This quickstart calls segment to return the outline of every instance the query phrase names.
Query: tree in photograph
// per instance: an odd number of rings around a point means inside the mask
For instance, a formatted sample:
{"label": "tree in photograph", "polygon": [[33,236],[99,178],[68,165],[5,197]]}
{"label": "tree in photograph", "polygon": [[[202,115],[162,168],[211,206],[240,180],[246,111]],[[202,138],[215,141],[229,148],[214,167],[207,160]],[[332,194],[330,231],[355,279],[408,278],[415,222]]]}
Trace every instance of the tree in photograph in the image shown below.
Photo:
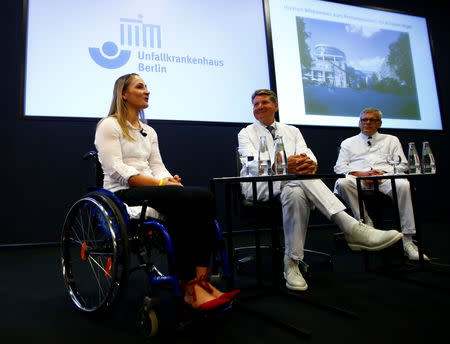
{"label": "tree in photograph", "polygon": [[297,31],[298,35],[299,51],[301,63],[302,73],[304,75],[310,73],[312,65],[313,60],[311,56],[309,48],[306,41],[310,36],[310,34],[306,32],[305,25],[303,18],[297,17]]}
{"label": "tree in photograph", "polygon": [[389,45],[389,50],[390,52],[387,58],[387,63],[392,69],[400,80],[400,83],[410,89],[415,89],[415,79],[413,70],[413,66],[409,36],[407,33],[401,33],[398,38],[396,42]]}

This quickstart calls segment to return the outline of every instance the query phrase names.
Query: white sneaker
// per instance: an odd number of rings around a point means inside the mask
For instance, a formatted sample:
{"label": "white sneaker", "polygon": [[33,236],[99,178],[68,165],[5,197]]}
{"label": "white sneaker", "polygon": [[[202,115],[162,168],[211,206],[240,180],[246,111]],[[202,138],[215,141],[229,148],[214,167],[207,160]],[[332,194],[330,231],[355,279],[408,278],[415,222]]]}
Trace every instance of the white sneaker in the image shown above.
{"label": "white sneaker", "polygon": [[[418,248],[413,242],[409,242],[405,244],[404,243],[403,249],[404,247],[404,253],[407,258],[408,256],[408,259],[414,261],[418,261],[419,259],[419,255]],[[423,253],[423,257],[425,261],[429,261],[430,259],[424,254]]]}
{"label": "white sneaker", "polygon": [[284,265],[284,277],[286,281],[286,287],[291,290],[302,291],[307,290],[308,286],[299,269],[297,262],[289,258]]}
{"label": "white sneaker", "polygon": [[352,227],[352,231],[350,235],[346,234],[344,235],[350,248],[355,251],[359,251],[363,249],[370,251],[377,251],[388,247],[392,245],[402,238],[403,234],[395,230],[391,230],[385,231],[376,229],[361,222],[359,222]]}

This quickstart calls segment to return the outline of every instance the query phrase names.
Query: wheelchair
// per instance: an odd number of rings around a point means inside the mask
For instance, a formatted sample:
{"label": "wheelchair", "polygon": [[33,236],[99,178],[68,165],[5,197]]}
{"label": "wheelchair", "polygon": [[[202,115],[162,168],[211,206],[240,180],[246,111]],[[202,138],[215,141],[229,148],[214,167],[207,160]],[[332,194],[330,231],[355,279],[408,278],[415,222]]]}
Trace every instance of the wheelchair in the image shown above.
{"label": "wheelchair", "polygon": [[[66,216],[61,236],[61,261],[64,281],[70,297],[77,309],[85,313],[98,314],[110,312],[125,294],[130,273],[140,270],[145,272],[148,280],[148,294],[138,312],[138,325],[144,337],[152,337],[158,333],[158,321],[157,310],[159,299],[155,291],[156,287],[171,289],[177,300],[176,304],[181,307],[182,301],[180,295],[179,281],[175,273],[175,259],[172,241],[163,221],[146,216],[147,202],[142,205],[142,209],[138,219],[131,218],[124,203],[113,193],[102,188],[103,174],[96,151],[89,151],[82,159],[95,161],[96,187],[89,187],[89,192],[72,205]],[[219,225],[216,220],[217,242],[215,246],[211,268],[211,281],[217,283],[222,276],[230,276],[224,242]],[[133,267],[129,264],[132,255],[138,263]],[[225,309],[231,309],[231,302]],[[181,314],[177,310],[177,317]],[[181,320],[178,325],[183,326]]]}

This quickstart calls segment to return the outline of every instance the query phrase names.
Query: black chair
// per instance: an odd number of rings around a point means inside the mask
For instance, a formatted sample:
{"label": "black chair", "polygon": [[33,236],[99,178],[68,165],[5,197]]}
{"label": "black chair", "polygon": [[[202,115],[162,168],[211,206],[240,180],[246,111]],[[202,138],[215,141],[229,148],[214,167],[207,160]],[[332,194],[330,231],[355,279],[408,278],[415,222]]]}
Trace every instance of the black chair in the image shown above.
{"label": "black chair", "polygon": [[[234,231],[233,234],[253,233],[254,244],[250,245],[234,247],[235,266],[238,272],[242,269],[242,265],[255,259],[258,284],[262,284],[262,262],[261,249],[273,249],[271,244],[262,244],[261,238],[263,234],[270,232],[270,225],[275,219],[282,238],[283,234],[282,208],[280,202],[275,202],[275,204],[271,204],[267,201],[259,201],[255,202],[245,199],[238,184],[233,184],[234,189],[233,193],[236,198],[232,204],[240,205],[234,209],[236,215],[241,219],[247,220],[246,225],[253,229],[241,231]],[[304,249],[305,256],[309,255],[313,255],[324,258],[323,263],[331,269],[333,267],[331,254],[315,250],[308,249]],[[299,266],[305,279],[311,278],[311,272],[310,267],[305,260],[299,260]],[[242,168],[242,164],[238,153],[236,153],[236,163],[237,175],[239,175]],[[239,253],[246,251],[254,251],[254,254],[248,254],[243,256]],[[284,243],[280,248],[284,252]]]}
{"label": "black chair", "polygon": [[[391,219],[396,216],[394,210],[394,214],[392,214],[392,210],[394,205],[392,198],[384,194],[377,189],[378,185],[376,184],[374,189],[365,190],[361,190],[358,195],[358,196],[362,201],[370,218],[371,218],[375,227],[381,229],[387,226],[391,226],[393,222],[396,226],[396,220]],[[363,209],[360,209],[361,218],[363,218],[365,214]]]}
{"label": "black chair", "polygon": [[[361,199],[365,205],[369,216],[372,220],[376,228],[382,228],[386,226],[383,223],[388,217],[382,215],[387,215],[385,210],[391,210],[393,205],[392,199],[388,196],[382,193],[376,188],[372,189],[361,189],[358,195]],[[337,194],[335,194],[343,204],[347,205],[347,211],[352,217],[353,215],[345,201]],[[337,146],[337,155],[339,156],[341,146]],[[361,217],[363,220],[364,216],[363,211],[359,213],[361,213]],[[393,221],[387,221],[389,226]]]}
{"label": "black chair", "polygon": [[[371,219],[375,228],[383,230],[388,230],[394,228],[401,232],[399,211],[396,204],[392,198],[379,191],[379,184],[375,182],[373,189],[362,189],[361,185],[357,184],[359,203],[360,217],[364,223],[365,216],[364,207],[366,208],[367,214]],[[377,252],[363,251],[365,271],[371,271],[379,270],[381,271],[390,269],[394,266],[402,266],[404,262],[403,250],[401,241],[390,248]],[[374,261],[381,259],[381,267],[373,269],[371,262],[371,257]],[[337,194],[335,195],[345,204],[347,203]],[[352,216],[352,212],[347,205],[347,212]],[[340,237],[344,233],[338,233],[336,238]]]}

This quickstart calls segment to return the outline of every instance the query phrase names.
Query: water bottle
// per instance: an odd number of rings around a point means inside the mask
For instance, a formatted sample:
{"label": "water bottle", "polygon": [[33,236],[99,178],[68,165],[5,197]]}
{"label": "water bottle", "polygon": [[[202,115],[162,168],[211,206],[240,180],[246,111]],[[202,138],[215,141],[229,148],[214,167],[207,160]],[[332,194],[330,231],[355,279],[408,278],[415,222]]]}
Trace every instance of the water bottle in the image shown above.
{"label": "water bottle", "polygon": [[431,150],[429,143],[430,142],[423,142],[422,153],[422,170],[424,174],[436,173],[436,167],[434,157]]}
{"label": "water bottle", "polygon": [[414,142],[411,142],[407,145],[409,145],[408,152],[408,173],[411,174],[417,173],[421,173],[421,166],[419,157]]}
{"label": "water bottle", "polygon": [[247,159],[246,167],[246,171],[248,176],[258,176],[259,173],[258,168],[256,164],[258,162],[254,161],[254,156],[248,156]]}
{"label": "water bottle", "polygon": [[276,175],[286,175],[288,170],[288,167],[286,154],[283,141],[282,136],[277,135],[275,139],[275,154],[274,171]]}
{"label": "water bottle", "polygon": [[258,159],[259,171],[259,175],[267,176],[271,173],[269,171],[271,168],[271,164],[270,155],[268,149],[267,140],[265,136],[261,136],[260,139],[259,148]]}

